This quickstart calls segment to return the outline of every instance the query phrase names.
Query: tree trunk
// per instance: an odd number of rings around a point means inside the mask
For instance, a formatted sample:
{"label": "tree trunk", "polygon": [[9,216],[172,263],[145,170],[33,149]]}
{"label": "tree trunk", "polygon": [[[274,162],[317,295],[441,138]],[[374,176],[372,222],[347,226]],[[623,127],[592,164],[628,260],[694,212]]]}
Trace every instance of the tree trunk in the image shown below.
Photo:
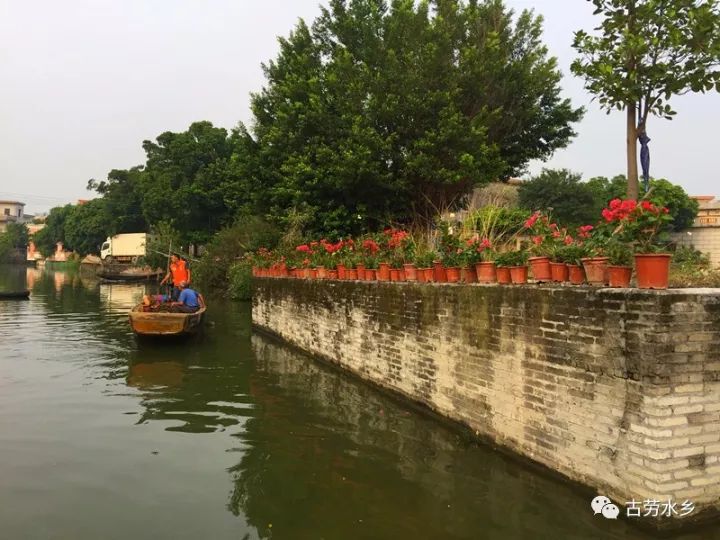
{"label": "tree trunk", "polygon": [[630,103],[626,105],[627,119],[627,188],[627,198],[637,200],[639,196],[639,185],[637,155],[637,128],[636,107],[636,103]]}

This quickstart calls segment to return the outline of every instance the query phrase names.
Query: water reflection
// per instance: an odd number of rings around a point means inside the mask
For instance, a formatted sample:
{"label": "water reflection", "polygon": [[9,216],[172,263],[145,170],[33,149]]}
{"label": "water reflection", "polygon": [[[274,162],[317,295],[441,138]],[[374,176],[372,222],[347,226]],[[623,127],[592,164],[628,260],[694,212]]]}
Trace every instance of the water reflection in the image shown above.
{"label": "water reflection", "polygon": [[180,386],[183,381],[185,373],[185,367],[181,362],[165,362],[134,364],[130,366],[127,382],[128,385],[142,390],[166,390]]}

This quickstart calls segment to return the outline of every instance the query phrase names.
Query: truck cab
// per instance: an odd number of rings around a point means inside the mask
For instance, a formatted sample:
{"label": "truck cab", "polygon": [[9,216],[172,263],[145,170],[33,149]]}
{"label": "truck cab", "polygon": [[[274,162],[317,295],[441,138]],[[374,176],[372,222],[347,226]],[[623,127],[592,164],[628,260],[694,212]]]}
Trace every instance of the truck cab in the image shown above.
{"label": "truck cab", "polygon": [[102,260],[106,260],[108,256],[112,256],[111,243],[111,239],[108,237],[107,239],[102,245],[100,249],[100,257]]}

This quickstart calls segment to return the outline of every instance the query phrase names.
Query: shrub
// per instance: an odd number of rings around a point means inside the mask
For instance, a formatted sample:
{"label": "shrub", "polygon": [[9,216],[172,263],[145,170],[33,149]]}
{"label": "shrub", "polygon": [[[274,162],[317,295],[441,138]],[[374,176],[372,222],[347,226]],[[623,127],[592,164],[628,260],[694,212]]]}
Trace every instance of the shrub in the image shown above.
{"label": "shrub", "polygon": [[230,283],[230,269],[247,253],[255,251],[261,247],[273,248],[277,243],[280,235],[277,229],[259,217],[253,216],[239,218],[231,227],[220,230],[212,239],[206,247],[202,257],[193,266],[193,281],[207,291],[226,291]]}
{"label": "shrub", "polygon": [[681,246],[676,249],[671,264],[669,285],[676,288],[695,287],[708,287],[713,288],[720,287],[720,268],[713,268],[708,256],[691,246]]}
{"label": "shrub", "polygon": [[235,263],[230,266],[228,273],[228,293],[231,299],[236,300],[249,300],[252,296],[252,264],[244,260]]}

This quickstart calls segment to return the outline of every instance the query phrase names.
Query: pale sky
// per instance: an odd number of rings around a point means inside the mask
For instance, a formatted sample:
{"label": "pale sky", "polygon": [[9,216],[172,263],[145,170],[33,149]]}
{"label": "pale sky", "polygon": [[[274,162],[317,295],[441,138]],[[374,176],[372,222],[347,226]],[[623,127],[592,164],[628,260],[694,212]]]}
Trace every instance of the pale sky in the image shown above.
{"label": "pale sky", "polygon": [[[249,93],[260,89],[264,81],[260,64],[278,54],[277,35],[286,36],[300,17],[311,22],[319,12],[319,0],[0,0],[0,199],[15,198],[27,203],[26,212],[44,211],[53,206],[94,196],[84,188],[89,178],[104,179],[111,168],[127,168],[145,162],[141,142],[165,131],[183,131],[194,121],[207,120],[231,130],[239,121],[250,122]],[[566,76],[562,85],[574,104],[587,107],[585,119],[575,127],[579,135],[568,148],[558,151],[548,163],[531,163],[531,173],[543,167],[565,167],[582,173],[585,178],[599,175],[612,176],[625,171],[624,114],[603,114],[568,68],[575,55],[571,45],[574,30],[594,27],[591,4],[585,0],[505,0],[514,9],[532,8],[545,16],[545,40]],[[690,194],[717,194],[715,125],[720,119],[720,94],[676,97],[673,103],[679,115],[672,121],[652,119],[647,127],[651,142],[653,176],[667,178],[684,186]]]}

